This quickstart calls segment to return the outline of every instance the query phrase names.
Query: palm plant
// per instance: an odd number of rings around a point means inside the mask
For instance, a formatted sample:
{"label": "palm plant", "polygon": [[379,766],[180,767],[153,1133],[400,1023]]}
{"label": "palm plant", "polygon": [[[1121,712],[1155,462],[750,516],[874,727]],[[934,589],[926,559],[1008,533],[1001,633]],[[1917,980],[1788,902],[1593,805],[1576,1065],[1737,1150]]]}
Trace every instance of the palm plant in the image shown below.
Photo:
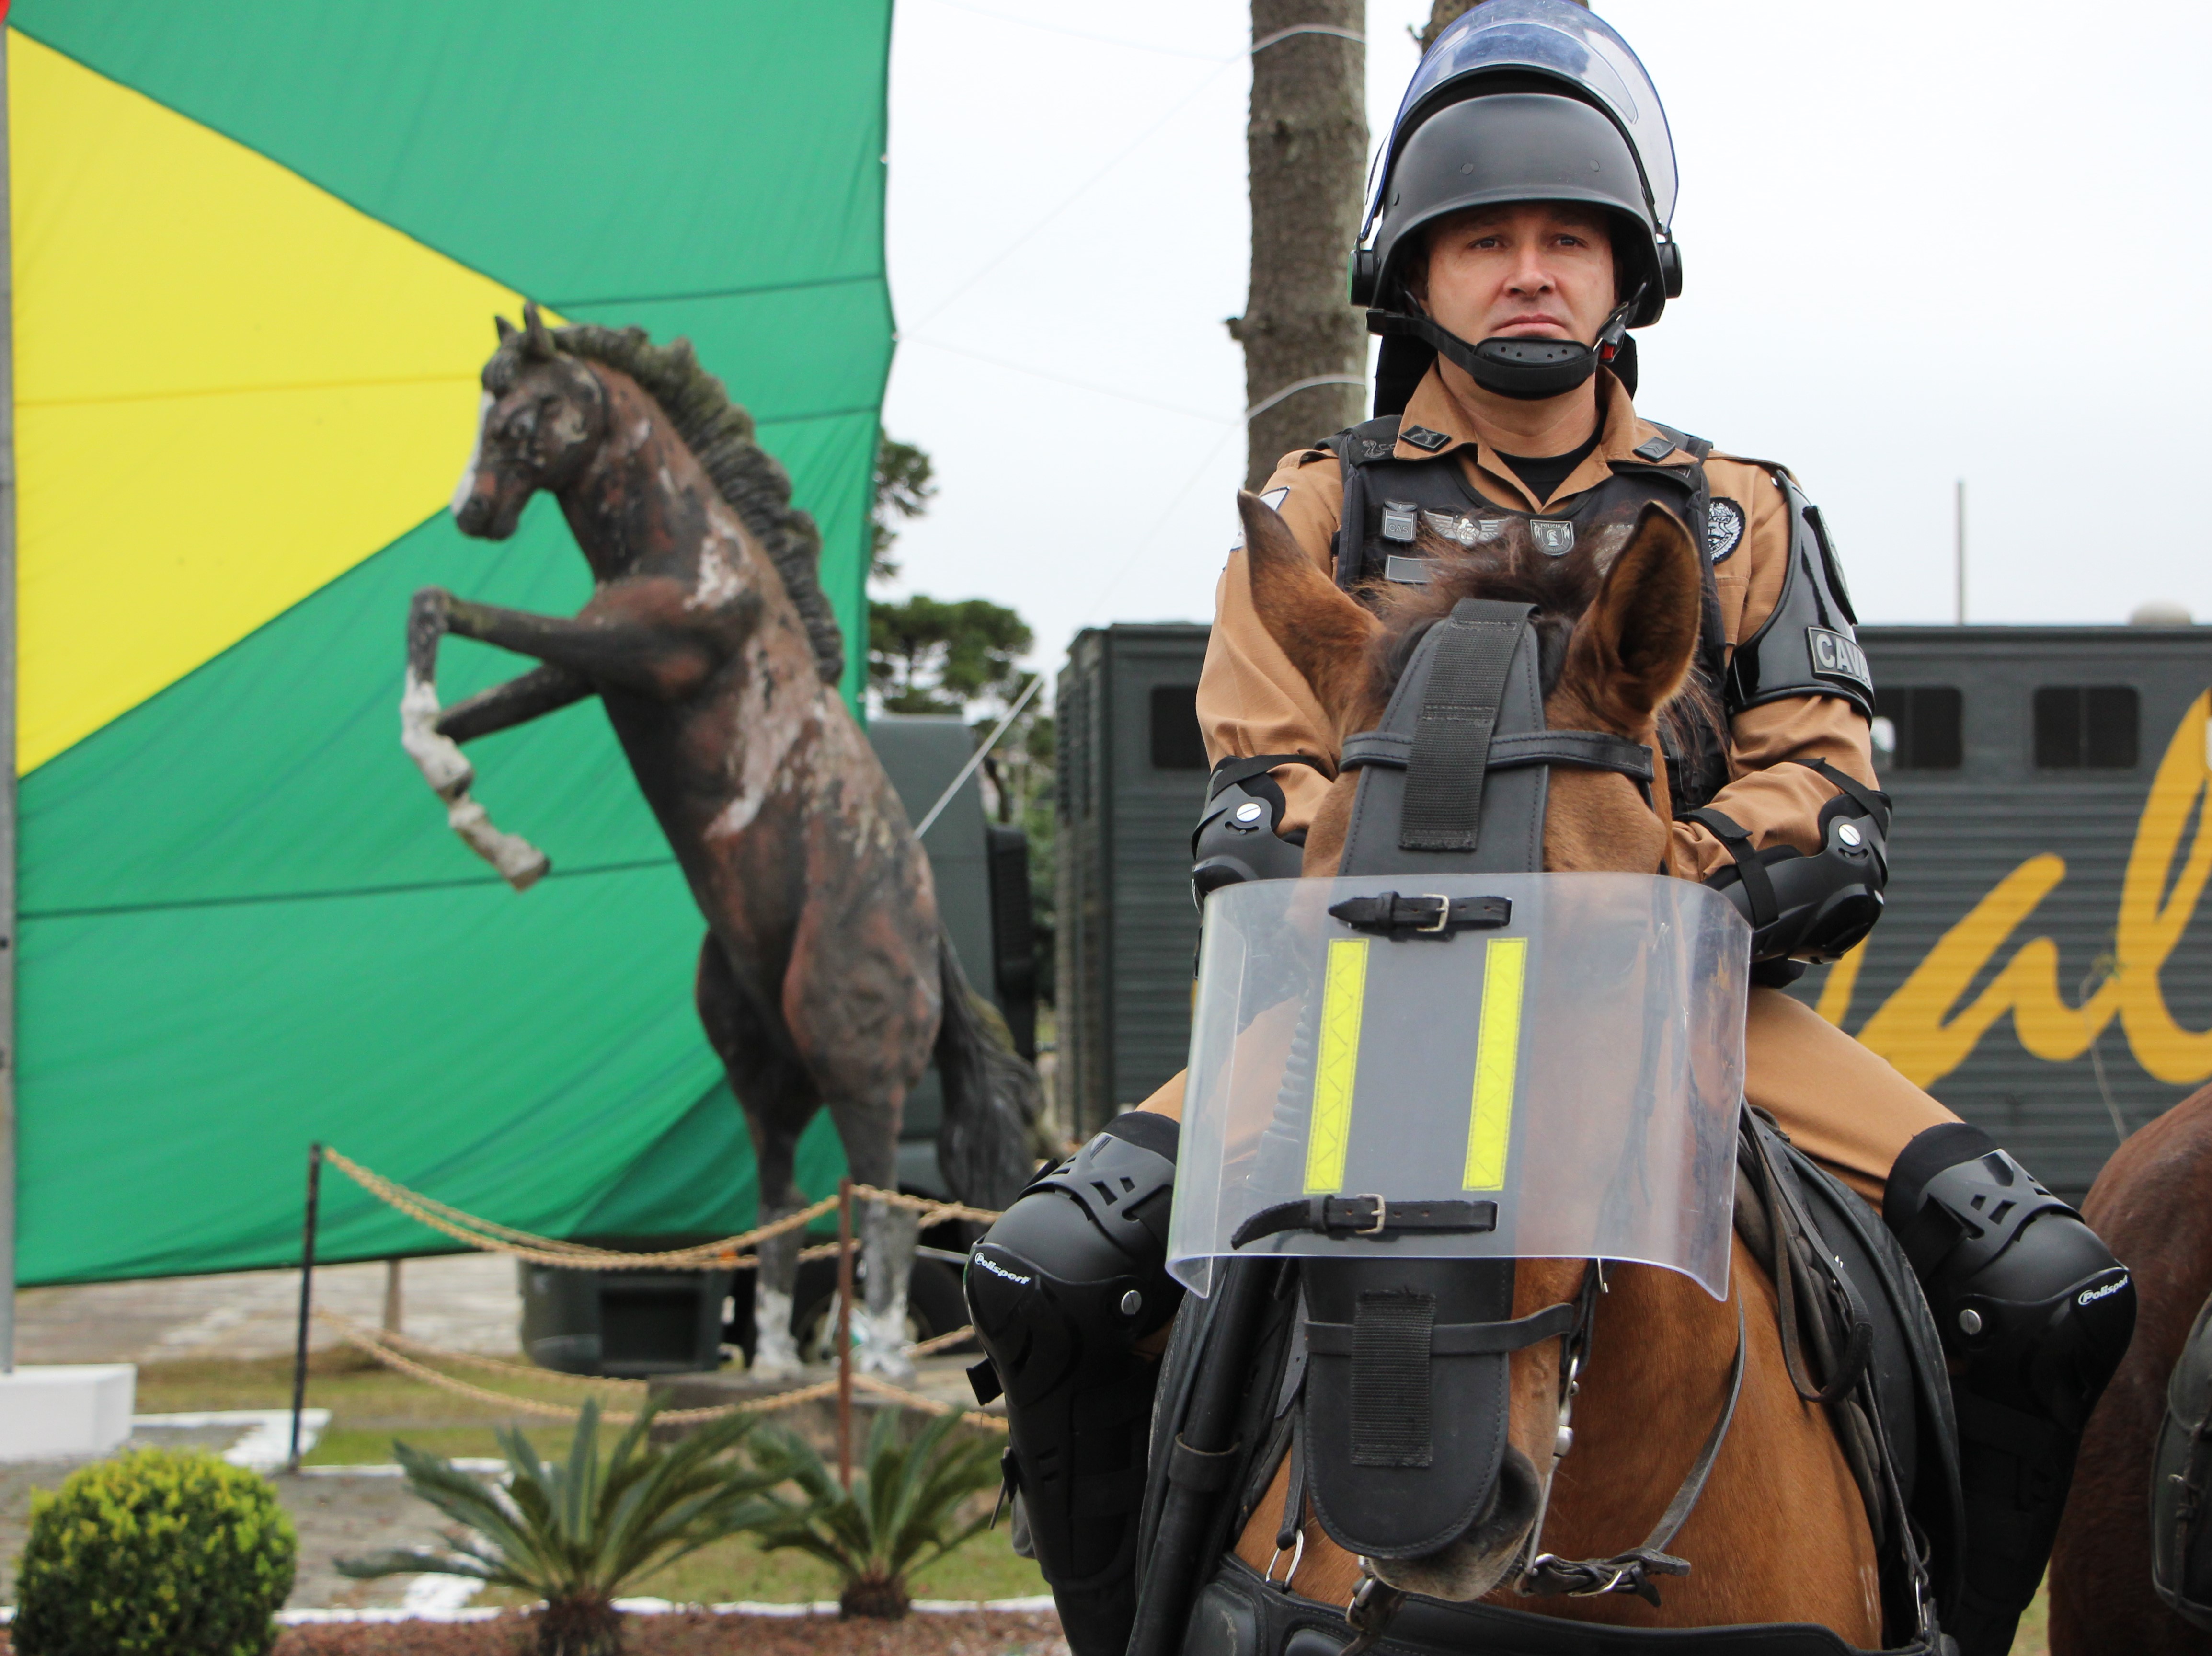
{"label": "palm plant", "polygon": [[723,1416],[665,1448],[648,1442],[653,1408],[642,1409],[603,1464],[599,1452],[599,1408],[586,1402],[564,1464],[546,1464],[520,1431],[508,1427],[498,1434],[510,1468],[505,1485],[459,1470],[444,1458],[398,1442],[393,1446],[412,1491],[465,1528],[450,1535],[451,1550],[398,1549],[337,1561],[341,1573],[361,1579],[398,1574],[447,1574],[525,1590],[546,1600],[538,1627],[538,1656],[614,1656],[621,1648],[620,1617],[612,1603],[626,1586],[702,1546],[777,1513],[760,1492],[782,1475],[719,1458],[754,1429],[750,1416]]}
{"label": "palm plant", "polygon": [[864,1454],[864,1468],[847,1492],[810,1444],[781,1429],[763,1432],[751,1449],[757,1464],[779,1482],[797,1484],[803,1500],[770,1492],[766,1499],[775,1513],[756,1525],[756,1543],[764,1550],[793,1548],[828,1562],[839,1574],[842,1615],[895,1619],[904,1616],[912,1603],[906,1584],[910,1574],[950,1552],[990,1525],[988,1512],[962,1525],[955,1520],[963,1503],[1000,1482],[999,1458],[992,1443],[975,1437],[951,1438],[959,1417],[949,1414],[930,1423],[910,1443],[904,1440],[898,1411],[886,1409],[877,1415]]}

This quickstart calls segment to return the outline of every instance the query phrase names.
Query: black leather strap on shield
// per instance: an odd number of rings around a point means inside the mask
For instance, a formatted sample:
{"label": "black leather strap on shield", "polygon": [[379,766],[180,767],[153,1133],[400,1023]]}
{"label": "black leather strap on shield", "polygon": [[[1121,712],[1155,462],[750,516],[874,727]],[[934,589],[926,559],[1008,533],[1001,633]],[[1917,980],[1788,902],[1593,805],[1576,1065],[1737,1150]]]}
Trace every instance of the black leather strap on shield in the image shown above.
{"label": "black leather strap on shield", "polygon": [[1237,1228],[1231,1239],[1231,1249],[1240,1249],[1261,1238],[1294,1231],[1330,1236],[1364,1235],[1382,1238],[1401,1233],[1454,1234],[1488,1233],[1496,1228],[1498,1205],[1492,1200],[1440,1199],[1389,1202],[1376,1195],[1316,1196],[1273,1204],[1253,1214]]}
{"label": "black leather strap on shield", "polygon": [[1432,652],[1427,691],[1420,707],[1407,766],[1399,845],[1404,850],[1472,852],[1478,849],[1482,800],[1492,737],[1497,726],[1510,666],[1534,606],[1466,599],[1437,625],[1425,648]]}

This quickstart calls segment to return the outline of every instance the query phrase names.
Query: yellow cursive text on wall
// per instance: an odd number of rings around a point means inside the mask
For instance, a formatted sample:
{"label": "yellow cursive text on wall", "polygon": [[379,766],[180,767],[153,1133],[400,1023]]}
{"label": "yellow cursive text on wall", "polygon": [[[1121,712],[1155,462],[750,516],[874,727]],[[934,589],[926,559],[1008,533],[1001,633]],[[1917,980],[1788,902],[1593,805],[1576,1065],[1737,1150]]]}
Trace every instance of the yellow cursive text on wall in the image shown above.
{"label": "yellow cursive text on wall", "polygon": [[[2154,776],[2124,873],[2110,973],[2081,1005],[2069,1004],[2059,989],[2057,944],[2049,937],[2030,938],[1963,1010],[1957,1004],[2030,913],[2066,876],[2064,859],[2049,853],[2030,857],[2006,876],[1951,928],[1858,1032],[1858,1038],[1920,1087],[1930,1086],[1962,1063],[1986,1032],[2008,1013],[2023,1049],[2050,1062],[2077,1059],[2117,1016],[2139,1065],[2154,1078],[2180,1086],[2212,1078],[2212,1032],[2184,1030],[2166,1005],[2159,974],[2191,921],[2212,869],[2212,832],[2203,820],[2208,788],[2207,696],[2199,696],[2184,715]],[[1833,969],[1819,1002],[1821,1014],[1841,1024],[1856,978],[1857,951]],[[2187,836],[2187,855],[2178,870],[2173,861]]]}

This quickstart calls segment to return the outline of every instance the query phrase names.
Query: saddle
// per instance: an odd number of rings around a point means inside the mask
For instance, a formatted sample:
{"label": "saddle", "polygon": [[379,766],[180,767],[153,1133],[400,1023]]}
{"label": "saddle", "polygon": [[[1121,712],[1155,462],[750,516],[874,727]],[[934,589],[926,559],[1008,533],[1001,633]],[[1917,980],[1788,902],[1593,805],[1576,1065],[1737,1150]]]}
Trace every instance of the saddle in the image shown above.
{"label": "saddle", "polygon": [[1774,1282],[1785,1361],[1802,1397],[1826,1406],[1863,1501],[1881,1562],[1885,1612],[1892,1627],[1911,1627],[1916,1576],[1924,1576],[1947,1610],[1957,1580],[1963,1524],[1956,1424],[1939,1334],[1901,1246],[1870,1205],[1791,1144],[1765,1112],[1746,1108],[1740,1135],[1735,1223],[1738,1236]]}

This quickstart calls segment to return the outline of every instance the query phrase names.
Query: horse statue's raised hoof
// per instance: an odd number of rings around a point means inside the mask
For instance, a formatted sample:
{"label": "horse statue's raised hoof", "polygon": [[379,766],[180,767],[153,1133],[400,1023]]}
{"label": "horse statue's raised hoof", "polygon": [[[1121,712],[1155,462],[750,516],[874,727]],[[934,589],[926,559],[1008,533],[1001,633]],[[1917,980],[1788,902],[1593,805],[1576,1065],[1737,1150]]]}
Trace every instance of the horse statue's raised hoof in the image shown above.
{"label": "horse statue's raised hoof", "polygon": [[410,668],[406,676],[401,704],[402,743],[434,792],[446,803],[449,827],[475,852],[489,862],[516,892],[526,891],[550,869],[550,857],[523,837],[496,829],[483,806],[469,796],[476,772],[458,744],[436,728],[441,709],[434,684]]}

